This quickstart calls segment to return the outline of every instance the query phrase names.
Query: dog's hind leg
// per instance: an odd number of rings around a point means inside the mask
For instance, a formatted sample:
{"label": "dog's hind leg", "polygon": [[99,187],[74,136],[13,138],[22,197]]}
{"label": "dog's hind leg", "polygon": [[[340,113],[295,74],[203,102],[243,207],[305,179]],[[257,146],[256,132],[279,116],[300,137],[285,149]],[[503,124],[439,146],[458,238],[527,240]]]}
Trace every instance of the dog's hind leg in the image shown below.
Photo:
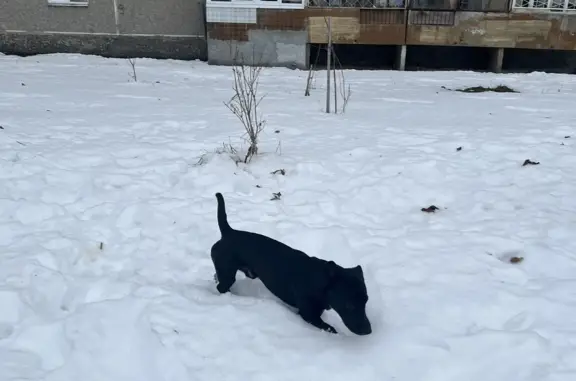
{"label": "dog's hind leg", "polygon": [[212,246],[211,252],[211,256],[216,272],[215,279],[218,283],[217,288],[220,293],[227,293],[235,282],[236,273],[238,269],[238,264],[234,261],[233,257],[228,254],[223,247],[224,245],[219,241]]}

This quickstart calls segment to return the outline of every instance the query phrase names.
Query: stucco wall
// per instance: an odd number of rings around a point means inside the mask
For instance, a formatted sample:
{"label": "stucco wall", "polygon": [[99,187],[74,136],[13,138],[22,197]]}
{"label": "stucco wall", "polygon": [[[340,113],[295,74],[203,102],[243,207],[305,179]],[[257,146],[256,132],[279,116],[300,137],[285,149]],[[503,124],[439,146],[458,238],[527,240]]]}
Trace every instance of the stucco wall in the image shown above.
{"label": "stucco wall", "polygon": [[47,0],[0,0],[0,51],[19,54],[62,52],[74,52],[120,56],[142,55],[163,58],[196,58],[205,59],[206,49],[203,0],[89,0],[88,7],[74,7],[50,6]]}
{"label": "stucco wall", "polygon": [[56,32],[85,33],[116,33],[115,4],[117,4],[117,11],[120,33],[125,34],[151,34],[197,36],[204,36],[203,1],[199,0],[90,0],[88,7],[73,7],[49,6],[47,0],[0,0],[0,30],[11,30],[35,32],[51,31]]}

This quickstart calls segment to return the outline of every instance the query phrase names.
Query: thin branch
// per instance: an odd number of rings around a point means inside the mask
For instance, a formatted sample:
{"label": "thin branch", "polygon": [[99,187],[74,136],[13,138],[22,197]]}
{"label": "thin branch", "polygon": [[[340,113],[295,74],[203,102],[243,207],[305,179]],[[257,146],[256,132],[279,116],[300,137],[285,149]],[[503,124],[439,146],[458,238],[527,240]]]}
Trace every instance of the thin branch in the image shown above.
{"label": "thin branch", "polygon": [[132,72],[131,76],[135,83],[136,82],[137,82],[136,64],[136,59],[130,58],[129,57],[128,61],[131,66],[132,70]]}

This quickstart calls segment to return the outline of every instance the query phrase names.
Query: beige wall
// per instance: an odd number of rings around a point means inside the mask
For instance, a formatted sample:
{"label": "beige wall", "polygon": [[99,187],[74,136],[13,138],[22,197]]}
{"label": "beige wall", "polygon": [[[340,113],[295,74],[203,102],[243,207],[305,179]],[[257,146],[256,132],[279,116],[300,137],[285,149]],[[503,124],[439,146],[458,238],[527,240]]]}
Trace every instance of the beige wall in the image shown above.
{"label": "beige wall", "polygon": [[[96,33],[117,34],[116,16],[119,22],[118,29],[121,34],[143,34],[204,37],[205,32],[203,18],[203,0],[89,0],[89,7],[75,7],[49,6],[47,0],[0,0],[0,31],[47,32],[74,33]],[[119,5],[115,12],[115,4]]]}

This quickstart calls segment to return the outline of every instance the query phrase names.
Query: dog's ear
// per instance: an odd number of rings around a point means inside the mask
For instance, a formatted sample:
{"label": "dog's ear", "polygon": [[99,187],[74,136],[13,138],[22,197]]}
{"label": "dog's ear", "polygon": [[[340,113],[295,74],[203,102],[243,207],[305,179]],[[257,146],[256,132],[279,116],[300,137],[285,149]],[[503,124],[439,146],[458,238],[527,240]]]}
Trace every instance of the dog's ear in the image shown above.
{"label": "dog's ear", "polygon": [[353,274],[359,279],[361,279],[363,282],[364,280],[364,276],[362,267],[359,265],[357,265],[357,266],[351,269]]}

